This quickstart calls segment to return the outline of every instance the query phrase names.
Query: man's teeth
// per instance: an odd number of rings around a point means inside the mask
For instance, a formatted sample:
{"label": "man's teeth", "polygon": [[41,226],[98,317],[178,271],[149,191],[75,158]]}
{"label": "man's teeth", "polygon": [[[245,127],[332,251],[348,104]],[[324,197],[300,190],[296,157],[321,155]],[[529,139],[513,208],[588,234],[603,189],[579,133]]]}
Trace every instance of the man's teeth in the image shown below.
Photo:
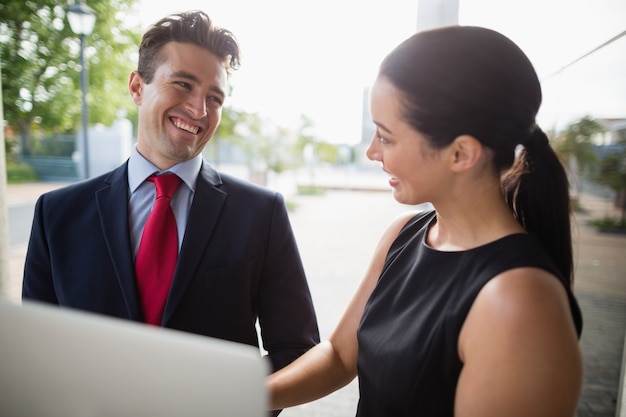
{"label": "man's teeth", "polygon": [[189,132],[196,135],[199,129],[196,127],[188,125],[179,121],[174,121],[175,126],[179,128]]}

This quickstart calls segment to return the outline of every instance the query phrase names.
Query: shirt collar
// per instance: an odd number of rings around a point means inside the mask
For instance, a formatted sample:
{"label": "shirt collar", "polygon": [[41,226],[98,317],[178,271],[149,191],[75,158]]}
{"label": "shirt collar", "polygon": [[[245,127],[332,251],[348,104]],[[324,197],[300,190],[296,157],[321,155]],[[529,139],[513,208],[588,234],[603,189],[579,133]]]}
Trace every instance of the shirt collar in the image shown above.
{"label": "shirt collar", "polygon": [[134,193],[139,186],[152,174],[159,174],[163,172],[171,172],[177,174],[193,193],[195,189],[196,180],[202,164],[202,155],[200,154],[190,160],[179,163],[164,171],[159,169],[142,155],[138,151],[134,145],[128,163],[128,182],[131,193]]}

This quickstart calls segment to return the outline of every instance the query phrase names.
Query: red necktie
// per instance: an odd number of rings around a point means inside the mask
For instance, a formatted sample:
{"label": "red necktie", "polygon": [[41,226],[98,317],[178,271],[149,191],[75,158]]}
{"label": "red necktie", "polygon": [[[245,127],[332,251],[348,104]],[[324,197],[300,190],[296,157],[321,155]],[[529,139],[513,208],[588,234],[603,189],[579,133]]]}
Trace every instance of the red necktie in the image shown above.
{"label": "red necktie", "polygon": [[148,218],[144,228],[136,259],[135,268],[139,289],[142,308],[144,312],[145,321],[150,324],[160,325],[176,264],[178,255],[178,236],[175,218],[170,205],[171,199],[180,183],[180,178],[174,174],[167,174],[158,176],[152,176],[147,179],[155,183],[156,191],[156,197],[153,209]]}

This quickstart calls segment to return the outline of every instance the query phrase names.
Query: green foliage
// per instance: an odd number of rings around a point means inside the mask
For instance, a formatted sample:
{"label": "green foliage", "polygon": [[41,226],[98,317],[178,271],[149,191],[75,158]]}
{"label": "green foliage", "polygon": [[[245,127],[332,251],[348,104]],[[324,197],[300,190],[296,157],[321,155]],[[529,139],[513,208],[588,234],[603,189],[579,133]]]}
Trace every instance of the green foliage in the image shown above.
{"label": "green foliage", "polygon": [[280,173],[292,167],[293,155],[290,149],[290,143],[292,139],[290,133],[287,129],[277,126],[256,113],[251,113],[239,112],[236,117],[231,138],[236,145],[243,151],[247,158],[247,164],[252,173],[265,173],[269,171]]}
{"label": "green foliage", "polygon": [[243,122],[247,117],[245,113],[229,107],[224,107],[222,111],[222,115],[220,123],[216,132],[215,136],[220,138],[224,138],[228,140],[235,141],[239,140],[240,136],[236,130],[237,125]]}
{"label": "green foliage", "polygon": [[620,224],[623,225],[626,221],[626,143],[622,143],[622,149],[610,152],[600,161],[598,172],[595,178],[596,181],[609,187],[616,192],[619,201],[618,205],[621,210],[621,217]]}
{"label": "green foliage", "polygon": [[595,226],[599,230],[605,232],[626,233],[626,222],[623,218],[619,219],[612,217],[604,217],[602,218],[590,220],[589,224]]}
{"label": "green foliage", "polygon": [[310,185],[298,185],[297,188],[297,193],[300,195],[322,195],[326,193],[326,188],[318,186]]}
{"label": "green foliage", "polygon": [[297,203],[291,200],[286,200],[285,203],[286,207],[289,212],[293,212],[297,209],[298,205]]}
{"label": "green foliage", "polygon": [[294,163],[299,166],[305,163],[304,156],[306,147],[311,146],[315,147],[317,141],[312,131],[314,127],[314,123],[307,115],[300,115],[300,126],[298,127],[296,143],[293,146]]}
{"label": "green foliage", "polygon": [[56,136],[34,137],[32,141],[31,155],[35,156],[58,157],[72,157],[72,156],[76,149],[76,143],[74,135],[54,135]]}
{"label": "green foliage", "polygon": [[560,136],[555,146],[555,150],[567,164],[574,162],[581,173],[589,173],[597,163],[597,157],[593,149],[592,136],[597,133],[602,131],[601,125],[589,116],[587,116],[571,124],[570,124]]}
{"label": "green foliage", "polygon": [[137,52],[143,31],[143,28],[125,23],[124,17],[134,14],[133,10],[138,0],[109,0],[107,1],[92,1],[90,5],[95,11],[97,16],[96,27],[93,34],[88,38],[88,49],[92,52],[88,64],[89,88],[90,124],[101,123],[109,127],[118,116],[118,112],[121,110],[132,120],[136,119],[137,108],[130,98],[128,90],[129,73],[136,69]]}
{"label": "green foliage", "polygon": [[[275,125],[272,121],[256,113],[249,113],[229,108],[224,108],[220,125],[216,133],[216,137],[212,142],[219,140],[225,140],[230,142],[243,152],[246,158],[246,163],[251,173],[261,183],[267,172],[280,173],[300,166],[305,163],[304,158],[305,148],[310,146],[313,151],[316,162],[336,164],[339,160],[339,151],[337,145],[317,141],[313,131],[313,121],[305,115],[301,116],[300,125],[296,131]],[[213,160],[217,158],[213,142]],[[310,193],[309,189],[302,192]]]}
{"label": "green foliage", "polygon": [[35,171],[30,165],[25,163],[21,163],[11,160],[6,160],[6,167],[7,183],[11,184],[24,183],[35,182],[39,181],[38,176]]}
{"label": "green foliage", "polygon": [[4,140],[5,154],[8,160],[9,159],[13,159],[14,157],[14,150],[17,146],[17,142],[16,138],[7,134],[9,132],[5,132],[5,142]]}
{"label": "green foliage", "polygon": [[318,143],[317,150],[318,155],[320,162],[327,162],[325,163],[335,164],[339,162],[339,153],[337,144],[332,144],[324,142]]}
{"label": "green foliage", "polygon": [[[45,134],[72,132],[79,126],[82,112],[80,78],[80,39],[71,31],[64,12],[73,2],[66,0],[4,0],[0,5],[0,54],[2,65],[3,101],[5,117],[9,126],[19,133],[25,153],[29,153],[31,131],[36,130]],[[86,38],[86,65],[88,77],[88,98],[90,124],[101,123],[109,125],[115,120],[117,112],[122,108],[132,115],[137,110],[128,96],[127,83],[129,74],[135,66],[135,56],[141,34],[139,28],[127,25],[123,18],[131,13],[137,0],[109,0],[105,2],[92,0],[84,2],[96,11],[96,23],[93,33]]]}
{"label": "green foliage", "polygon": [[595,178],[597,181],[609,187],[613,190],[617,192],[626,188],[626,146],[620,151],[613,151],[608,153],[600,162],[598,172]]}
{"label": "green foliage", "polygon": [[581,213],[585,211],[579,199],[577,198],[572,198],[570,204],[571,204],[571,208],[573,212]]}

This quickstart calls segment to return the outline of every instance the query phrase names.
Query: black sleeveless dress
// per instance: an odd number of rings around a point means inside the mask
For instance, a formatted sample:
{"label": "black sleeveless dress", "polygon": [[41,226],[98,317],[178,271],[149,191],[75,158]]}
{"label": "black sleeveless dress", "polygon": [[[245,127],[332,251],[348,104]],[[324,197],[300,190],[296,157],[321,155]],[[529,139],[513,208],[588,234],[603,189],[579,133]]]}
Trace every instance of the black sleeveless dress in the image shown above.
{"label": "black sleeveless dress", "polygon": [[409,416],[431,417],[440,416],[453,416],[456,385],[462,366],[457,351],[458,336],[468,313],[481,288],[493,277],[504,271],[518,267],[536,267],[549,271],[561,280],[568,293],[573,320],[580,336],[582,326],[581,313],[567,280],[562,277],[536,240],[526,234],[515,234],[467,251],[445,252],[434,250],[426,245],[425,239],[429,226],[436,216],[434,210],[418,214],[405,225],[391,247],[378,283],[365,308],[358,332],[359,349],[358,360],[358,372],[360,396],[357,412],[358,417]]}

